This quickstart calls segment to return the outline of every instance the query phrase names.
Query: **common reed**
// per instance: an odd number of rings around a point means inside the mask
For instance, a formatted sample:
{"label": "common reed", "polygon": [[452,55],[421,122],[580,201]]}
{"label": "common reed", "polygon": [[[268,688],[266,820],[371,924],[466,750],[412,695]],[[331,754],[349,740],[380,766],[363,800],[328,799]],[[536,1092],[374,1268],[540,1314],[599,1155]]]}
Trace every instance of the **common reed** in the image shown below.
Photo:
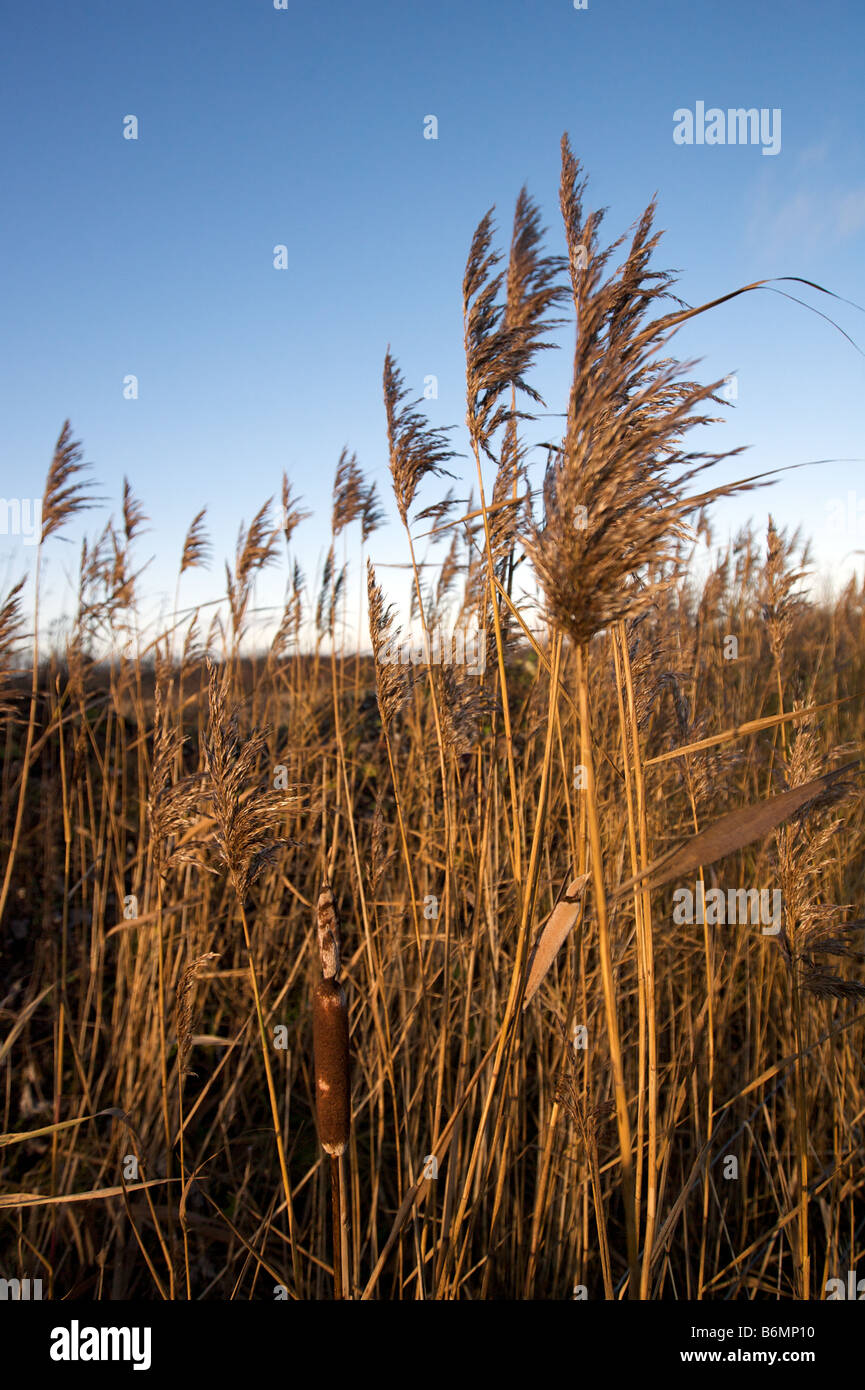
{"label": "common reed", "polygon": [[[152,618],[144,575],[153,534],[131,482],[81,545],[73,612],[53,646],[38,635],[41,549],[96,499],[67,424],[51,460],[31,588],[12,577],[0,599],[0,939],[4,984],[0,994],[0,1266],[8,1277],[43,1269],[49,1296],[62,1298],[655,1299],[815,1298],[863,1259],[863,957],[865,586],[857,579],[830,597],[807,585],[804,537],[748,524],[723,545],[712,539],[713,455],[697,448],[703,424],[721,411],[716,387],[672,356],[675,328],[710,308],[683,309],[675,276],[653,268],[660,244],[651,203],[626,238],[605,243],[584,173],[565,139],[559,188],[563,230],[545,232],[538,205],[522,191],[503,253],[491,211],[468,240],[463,296],[467,423],[462,433],[434,426],[387,349],[382,431],[394,502],[381,496],[348,445],[338,459],[314,578],[297,561],[309,514],[285,474],[241,533],[212,608],[180,607],[182,576],[208,565],[213,549],[202,506],[185,534],[171,621]],[[780,931],[756,921],[679,920],[677,895],[781,890]],[[472,623],[488,640],[486,667],[393,658],[416,622],[425,637]],[[386,509],[401,522],[413,610],[395,611],[380,523]],[[540,403],[535,366],[552,343],[566,349],[572,370],[567,398]],[[284,585],[269,628],[259,627],[257,584],[280,565]],[[346,599],[363,573],[368,634],[355,641]],[[139,1177],[118,1172],[120,1134],[133,1134]]]}

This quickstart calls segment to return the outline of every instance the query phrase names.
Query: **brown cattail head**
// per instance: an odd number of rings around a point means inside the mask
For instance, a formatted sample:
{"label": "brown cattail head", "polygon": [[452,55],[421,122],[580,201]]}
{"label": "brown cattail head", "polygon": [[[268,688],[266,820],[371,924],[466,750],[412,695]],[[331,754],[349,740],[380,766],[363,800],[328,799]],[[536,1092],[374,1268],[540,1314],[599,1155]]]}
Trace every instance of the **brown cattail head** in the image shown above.
{"label": "brown cattail head", "polygon": [[345,992],[340,984],[330,977],[318,982],[315,989],[313,1008],[313,1037],[316,1083],[316,1103],[319,1138],[325,1152],[332,1156],[339,1156],[344,1152],[348,1142],[350,1129],[350,1086],[348,1012]]}

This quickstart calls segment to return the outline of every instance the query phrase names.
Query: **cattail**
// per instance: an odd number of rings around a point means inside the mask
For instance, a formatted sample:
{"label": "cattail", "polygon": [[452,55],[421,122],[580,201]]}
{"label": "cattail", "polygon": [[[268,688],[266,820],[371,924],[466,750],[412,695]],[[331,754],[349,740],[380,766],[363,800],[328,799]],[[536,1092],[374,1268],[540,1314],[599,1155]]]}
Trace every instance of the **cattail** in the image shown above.
{"label": "cattail", "polygon": [[334,1157],[342,1155],[347,1147],[350,1128],[349,1067],[349,1041],[347,1003],[344,988],[333,978],[320,980],[315,988],[313,1014],[313,1038],[315,1062],[317,1116],[320,1142],[326,1153]]}
{"label": "cattail", "polygon": [[350,1127],[350,1083],[348,1015],[345,991],[336,978],[339,970],[339,929],[333,896],[329,884],[324,882],[318,902],[318,940],[324,978],[316,984],[313,1006],[313,1039],[316,1081],[316,1100],[319,1137],[325,1152],[335,1158],[343,1154],[348,1143]]}

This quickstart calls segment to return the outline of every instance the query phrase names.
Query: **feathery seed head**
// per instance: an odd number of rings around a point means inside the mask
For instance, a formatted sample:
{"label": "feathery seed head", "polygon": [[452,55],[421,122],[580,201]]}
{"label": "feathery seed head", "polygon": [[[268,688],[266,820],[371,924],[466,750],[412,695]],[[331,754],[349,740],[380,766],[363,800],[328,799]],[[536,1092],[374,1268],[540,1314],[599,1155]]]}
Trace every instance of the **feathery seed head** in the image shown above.
{"label": "feathery seed head", "polygon": [[187,569],[197,567],[207,568],[212,547],[203,525],[207,508],[202,508],[191,523],[184,542],[181,560],[180,571],[181,576]]}
{"label": "feathery seed head", "polygon": [[260,767],[268,748],[264,732],[256,732],[243,741],[238,734],[237,710],[228,708],[228,673],[220,679],[213,664],[208,660],[209,682],[209,724],[204,746],[208,779],[206,791],[216,823],[214,838],[220,859],[229,872],[238,897],[241,902],[264,868],[275,860],[281,850],[298,841],[275,837],[275,831],[288,813],[296,808],[299,800],[298,789],[273,790],[262,777]]}
{"label": "feathery seed head", "polygon": [[190,1074],[187,1064],[192,1045],[192,1030],[193,1002],[196,982],[204,973],[207,966],[212,962],[220,958],[220,953],[208,952],[194,959],[183,973],[177,990],[175,1014],[176,1033],[178,1046],[178,1057],[179,1075],[181,1079]]}
{"label": "feathery seed head", "polygon": [[453,477],[442,465],[458,455],[447,446],[447,428],[431,428],[424,417],[415,408],[423,398],[405,405],[409,393],[388,347],[385,359],[383,379],[390,467],[398,511],[404,526],[418,489],[424,478],[429,475]]}
{"label": "feathery seed head", "polygon": [[91,465],[83,462],[83,452],[80,442],[72,440],[70,422],[66,419],[59,435],[47,477],[42,502],[42,517],[41,544],[58,531],[70,517],[95,505],[98,500],[89,493],[90,484],[81,480],[81,476]]}
{"label": "feathery seed head", "polygon": [[393,719],[410,697],[413,686],[413,668],[396,660],[400,642],[400,629],[394,625],[394,605],[385,608],[382,588],[376,583],[374,566],[367,560],[367,575],[369,626],[375,664],[375,674],[378,705],[383,725],[388,729]]}

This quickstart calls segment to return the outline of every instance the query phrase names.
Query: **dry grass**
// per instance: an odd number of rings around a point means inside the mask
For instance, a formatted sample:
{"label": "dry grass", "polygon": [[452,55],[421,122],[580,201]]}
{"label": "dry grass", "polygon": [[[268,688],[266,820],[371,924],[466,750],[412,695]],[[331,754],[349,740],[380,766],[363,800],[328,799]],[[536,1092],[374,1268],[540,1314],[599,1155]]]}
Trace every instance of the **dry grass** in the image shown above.
{"label": "dry grass", "polygon": [[[521,193],[506,268],[498,269],[490,213],[472,241],[464,285],[468,431],[481,497],[455,520],[454,496],[427,496],[456,457],[447,432],[430,426],[387,351],[384,420],[396,504],[415,581],[414,610],[427,637],[459,618],[486,636],[486,670],[388,664],[396,623],[373,563],[366,570],[372,659],[345,651],[345,576],[334,541],[353,527],[362,554],[382,521],[381,501],[346,448],[337,464],[325,575],[313,594],[288,550],[286,604],[269,652],[244,654],[257,575],[276,564],[308,514],[284,477],[280,519],[267,501],[240,534],[221,611],[203,635],[200,613],[179,615],[180,575],[209,561],[204,509],[192,520],[180,560],[172,624],[144,647],[136,566],[145,512],[125,482],[122,522],[83,547],[79,599],[65,650],[39,654],[37,592],[31,672],[17,670],[27,625],[18,585],[0,602],[0,843],[2,847],[0,1049],[0,1273],[43,1278],[52,1297],[270,1299],[279,1284],[294,1298],[572,1298],[689,1298],[816,1297],[861,1260],[865,1231],[862,895],[865,884],[865,819],[857,764],[865,734],[865,591],[852,584],[830,605],[805,598],[799,538],[746,528],[702,582],[690,565],[715,492],[689,488],[713,459],[684,448],[714,394],[665,353],[678,311],[651,317],[674,283],[651,269],[653,208],[640,219],[618,269],[599,240],[600,214],[584,211],[585,179],[564,141],[561,194],[566,256],[545,255],[537,208]],[[551,445],[540,507],[527,487],[534,365],[570,296],[578,326],[564,436]],[[673,918],[675,890],[782,889],[782,928]],[[93,500],[67,423],[46,482],[42,543]],[[430,521],[445,545],[438,584],[423,583],[416,548]],[[107,631],[121,639],[110,665],[96,659]],[[533,564],[540,602],[517,581]]]}

